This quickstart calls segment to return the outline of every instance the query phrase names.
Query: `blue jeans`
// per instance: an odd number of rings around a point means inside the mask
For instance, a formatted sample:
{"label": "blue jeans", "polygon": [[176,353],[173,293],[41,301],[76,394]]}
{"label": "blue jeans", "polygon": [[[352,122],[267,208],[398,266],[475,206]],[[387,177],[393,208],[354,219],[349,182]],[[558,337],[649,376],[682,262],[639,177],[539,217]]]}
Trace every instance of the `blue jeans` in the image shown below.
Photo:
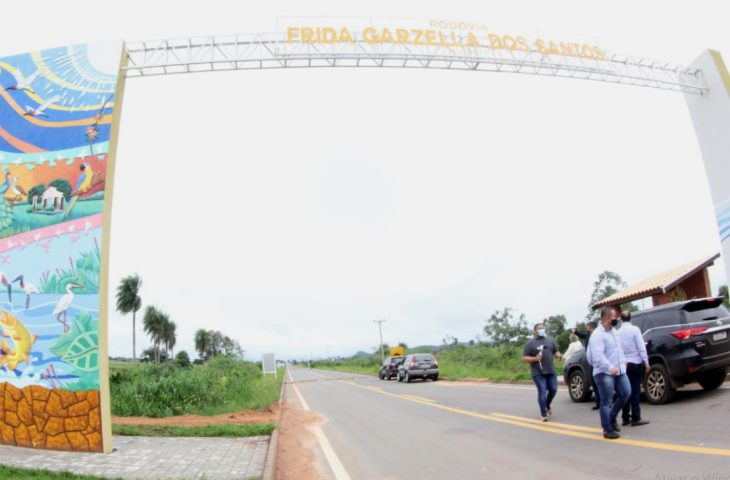
{"label": "blue jeans", "polygon": [[[594,377],[599,390],[600,400],[599,408],[601,423],[604,433],[613,432],[614,430],[613,426],[619,413],[630,396],[631,388],[626,374],[615,376],[605,373],[597,373]],[[614,393],[616,394],[614,399]]]}
{"label": "blue jeans", "polygon": [[547,410],[550,409],[551,403],[557,392],[557,379],[556,374],[539,374],[532,377],[537,387],[538,391],[538,402],[542,418],[547,416]]}

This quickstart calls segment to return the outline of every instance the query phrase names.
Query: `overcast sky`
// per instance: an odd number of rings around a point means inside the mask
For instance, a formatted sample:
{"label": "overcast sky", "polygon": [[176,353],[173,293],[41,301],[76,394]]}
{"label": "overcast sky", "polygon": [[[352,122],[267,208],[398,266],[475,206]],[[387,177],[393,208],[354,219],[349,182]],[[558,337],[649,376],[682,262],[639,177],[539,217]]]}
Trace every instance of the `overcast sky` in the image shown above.
{"label": "overcast sky", "polygon": [[[284,358],[350,354],[379,344],[375,319],[384,318],[384,340],[390,343],[439,344],[446,333],[465,341],[481,332],[486,317],[505,306],[515,308],[533,322],[554,314],[566,314],[570,325],[584,318],[595,278],[604,270],[616,271],[630,283],[720,250],[703,163],[682,93],[575,80],[477,72],[383,69],[302,69],[193,74],[128,80],[124,100],[114,197],[111,251],[111,284],[136,271],[143,277],[142,301],[163,308],[178,325],[178,347],[193,352],[193,332],[199,328],[218,329],[239,340],[252,360],[269,350]],[[688,65],[706,48],[719,49],[730,61],[730,35],[724,2],[617,1],[590,9],[585,2],[364,1],[228,2],[209,0],[184,8],[179,1],[124,1],[109,9],[97,1],[35,1],[32,19],[5,22],[0,32],[0,56],[68,44],[120,38],[130,41],[195,35],[271,32],[278,16],[354,16],[463,19],[491,25],[562,32],[575,39],[598,39],[607,50]],[[110,355],[131,357],[131,321],[110,310]],[[726,280],[721,260],[710,270],[713,291]],[[138,328],[138,352],[149,343]]]}

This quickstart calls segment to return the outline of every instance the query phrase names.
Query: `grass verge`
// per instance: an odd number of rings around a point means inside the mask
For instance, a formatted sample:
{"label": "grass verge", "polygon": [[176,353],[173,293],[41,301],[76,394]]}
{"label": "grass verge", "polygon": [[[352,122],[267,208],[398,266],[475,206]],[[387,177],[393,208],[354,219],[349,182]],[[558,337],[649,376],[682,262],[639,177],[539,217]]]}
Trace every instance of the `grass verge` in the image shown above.
{"label": "grass verge", "polygon": [[[111,480],[109,477],[101,477],[89,475],[80,475],[65,471],[63,472],[55,472],[43,469],[30,469],[14,467],[10,466],[0,465],[0,478],[4,480]],[[121,477],[116,477],[112,480],[121,480]]]}
{"label": "grass verge", "polygon": [[212,358],[204,364],[182,367],[172,362],[157,364],[141,363],[131,368],[113,370],[110,376],[112,414],[122,416],[141,416],[158,418],[187,414],[214,415],[238,411],[267,408],[278,401],[284,371],[279,372],[278,378],[263,375],[258,364],[223,356]]}
{"label": "grass verge", "polygon": [[226,424],[199,426],[190,426],[186,427],[182,426],[156,425],[113,425],[112,430],[113,434],[127,436],[170,437],[245,437],[271,434],[275,428],[275,424],[265,423],[239,425],[235,424]]}

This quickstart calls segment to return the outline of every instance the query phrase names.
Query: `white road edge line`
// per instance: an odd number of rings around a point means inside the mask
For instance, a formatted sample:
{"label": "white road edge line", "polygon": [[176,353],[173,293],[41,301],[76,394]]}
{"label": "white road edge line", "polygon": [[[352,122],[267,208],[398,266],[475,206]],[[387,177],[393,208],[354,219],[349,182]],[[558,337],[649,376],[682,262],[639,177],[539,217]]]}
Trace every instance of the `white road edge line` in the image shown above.
{"label": "white road edge line", "polygon": [[[319,426],[309,427],[317,439],[336,480],[351,480],[351,478],[347,472],[326,436]],[[310,409],[294,381],[289,369],[287,369],[291,384],[301,404],[304,411],[309,411]]]}

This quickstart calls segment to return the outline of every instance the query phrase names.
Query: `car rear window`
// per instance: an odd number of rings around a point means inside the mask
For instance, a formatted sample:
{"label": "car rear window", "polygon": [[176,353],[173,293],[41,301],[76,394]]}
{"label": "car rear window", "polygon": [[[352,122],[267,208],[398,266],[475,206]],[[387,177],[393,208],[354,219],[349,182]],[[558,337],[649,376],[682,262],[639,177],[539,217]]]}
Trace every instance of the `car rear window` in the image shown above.
{"label": "car rear window", "polygon": [[688,323],[693,323],[724,318],[729,316],[727,309],[722,304],[717,306],[691,311],[686,311],[685,316]]}
{"label": "car rear window", "polygon": [[419,355],[415,355],[415,361],[422,362],[429,361],[433,361],[433,356],[430,354],[417,354]]}
{"label": "car rear window", "polygon": [[659,312],[653,312],[648,315],[648,319],[651,326],[651,328],[657,328],[666,327],[679,324],[683,322],[681,318],[679,310],[673,309],[669,309],[667,310],[663,310]]}

